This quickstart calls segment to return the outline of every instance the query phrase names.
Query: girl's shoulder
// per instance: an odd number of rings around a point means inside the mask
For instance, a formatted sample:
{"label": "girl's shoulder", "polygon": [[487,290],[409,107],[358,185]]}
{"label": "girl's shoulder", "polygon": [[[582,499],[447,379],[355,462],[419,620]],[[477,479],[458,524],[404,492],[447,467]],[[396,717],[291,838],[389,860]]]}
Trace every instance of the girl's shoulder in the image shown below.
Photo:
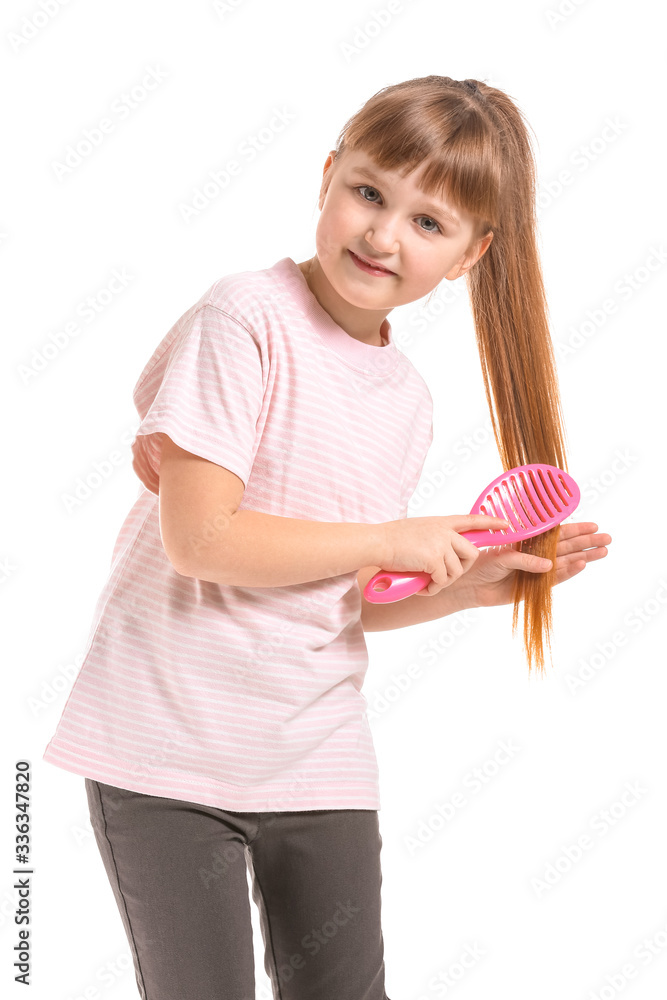
{"label": "girl's shoulder", "polygon": [[225,313],[243,325],[250,331],[259,335],[269,327],[272,321],[278,314],[277,310],[288,303],[290,298],[289,291],[280,279],[285,259],[270,267],[256,270],[247,270],[230,273],[219,278],[205,291],[195,308],[210,306]]}
{"label": "girl's shoulder", "polygon": [[[173,323],[152,352],[139,375],[133,391],[135,402],[142,397],[144,389],[151,391],[164,375],[174,354],[188,350],[188,344],[205,340],[213,349],[231,333],[231,343],[238,343],[238,336],[251,340],[263,354],[271,323],[270,310],[267,305],[272,299],[272,283],[266,269],[262,271],[241,271],[222,276],[206,289]],[[214,316],[206,315],[209,309],[215,310]]]}

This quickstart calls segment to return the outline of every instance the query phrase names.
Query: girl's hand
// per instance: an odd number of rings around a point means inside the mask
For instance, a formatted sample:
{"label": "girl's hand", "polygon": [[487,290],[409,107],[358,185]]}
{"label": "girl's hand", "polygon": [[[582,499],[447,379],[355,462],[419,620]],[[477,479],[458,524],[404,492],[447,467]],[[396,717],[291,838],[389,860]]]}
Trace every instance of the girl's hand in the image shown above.
{"label": "girl's hand", "polygon": [[417,592],[417,597],[429,597],[452,585],[456,580],[465,575],[479,558],[481,551],[460,533],[464,531],[509,527],[509,523],[503,518],[483,514],[462,514],[458,515],[405,518],[381,523],[384,553],[380,556],[380,564],[385,572],[425,572],[431,577],[428,586]]}
{"label": "girl's hand", "polygon": [[[453,583],[451,589],[466,594],[470,607],[498,606],[513,603],[511,596],[515,570],[525,570],[531,572],[548,572],[551,568],[551,562],[529,553],[518,551],[519,542],[511,545],[488,547],[481,550],[479,557],[467,572]],[[612,540],[609,534],[595,534],[599,525],[591,522],[561,523],[557,550],[555,584],[568,580],[582,571],[588,563],[605,557],[608,553],[607,546]]]}

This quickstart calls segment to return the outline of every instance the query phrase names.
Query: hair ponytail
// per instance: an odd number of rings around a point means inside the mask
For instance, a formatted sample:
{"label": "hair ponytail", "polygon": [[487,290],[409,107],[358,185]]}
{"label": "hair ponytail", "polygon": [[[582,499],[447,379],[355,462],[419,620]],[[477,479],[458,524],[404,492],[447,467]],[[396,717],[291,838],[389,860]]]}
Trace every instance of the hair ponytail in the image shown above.
{"label": "hair ponytail", "polygon": [[[422,182],[425,193],[442,195],[479,219],[475,240],[493,230],[493,238],[485,253],[466,274],[487,402],[503,470],[539,461],[567,470],[564,427],[545,291],[537,244],[535,204],[535,166],[527,125],[519,109],[505,93],[476,80],[456,81],[448,77],[430,76],[392,85],[378,92],[346,123],[337,141],[336,153],[346,148],[365,150],[383,169],[409,172],[428,161]],[[556,552],[559,530],[559,526],[518,544],[520,549],[552,560],[552,569],[546,573],[515,572],[512,635],[517,631],[519,603],[524,602],[523,640],[530,673],[533,660],[540,671],[544,670],[544,638],[550,646],[552,591],[556,569]]]}

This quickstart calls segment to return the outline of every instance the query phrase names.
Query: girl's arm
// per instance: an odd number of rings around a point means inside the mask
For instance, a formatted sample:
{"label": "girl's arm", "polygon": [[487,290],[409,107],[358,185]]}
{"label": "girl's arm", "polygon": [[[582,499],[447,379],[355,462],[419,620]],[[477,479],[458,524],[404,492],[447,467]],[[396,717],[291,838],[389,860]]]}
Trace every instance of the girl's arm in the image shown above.
{"label": "girl's arm", "polygon": [[324,522],[296,519],[238,508],[244,492],[244,482],[229,470],[180,448],[167,435],[163,435],[159,475],[159,509],[161,538],[167,556],[176,570],[182,575],[220,584],[261,588],[287,586],[333,577],[355,571],[375,561],[381,562],[384,554],[384,532],[382,524]]}

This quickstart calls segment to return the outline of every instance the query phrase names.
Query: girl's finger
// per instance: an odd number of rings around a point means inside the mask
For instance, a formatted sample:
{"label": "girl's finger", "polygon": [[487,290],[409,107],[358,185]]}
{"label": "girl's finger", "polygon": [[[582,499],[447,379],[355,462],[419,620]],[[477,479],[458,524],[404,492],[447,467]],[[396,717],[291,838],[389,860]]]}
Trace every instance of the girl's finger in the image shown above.
{"label": "girl's finger", "polygon": [[561,536],[566,535],[577,534],[582,532],[595,531],[598,527],[597,523],[593,522],[569,522],[565,521],[560,523],[560,530]]}
{"label": "girl's finger", "polygon": [[597,534],[583,535],[561,541],[557,544],[557,555],[560,556],[597,547],[603,547],[612,541],[611,536],[607,534],[601,533]]}
{"label": "girl's finger", "polygon": [[532,554],[516,552],[516,558],[514,553],[506,552],[507,557],[501,565],[506,569],[511,570],[522,570],[535,573],[546,572],[552,568],[552,564],[551,560]]}
{"label": "girl's finger", "polygon": [[557,569],[555,577],[555,583],[558,584],[576,575],[585,569],[587,564],[585,560],[581,559],[577,560],[573,560]]}
{"label": "girl's finger", "polygon": [[[558,557],[556,561],[556,582],[570,577],[585,568],[588,562],[595,561],[605,557],[608,552],[606,546],[597,546],[576,553]],[[529,553],[517,553],[519,559],[515,561],[513,557],[506,564],[507,568],[522,569],[529,572],[548,572],[552,567],[550,560]]]}
{"label": "girl's finger", "polygon": [[596,522],[571,522],[569,523],[561,523],[558,538],[559,544],[564,540],[569,540],[595,532],[599,529]]}
{"label": "girl's finger", "polygon": [[584,564],[604,558],[608,553],[607,547],[603,545],[592,548],[586,549],[580,552],[563,556],[557,557],[557,568],[560,566],[569,566],[571,563],[584,561]]}

